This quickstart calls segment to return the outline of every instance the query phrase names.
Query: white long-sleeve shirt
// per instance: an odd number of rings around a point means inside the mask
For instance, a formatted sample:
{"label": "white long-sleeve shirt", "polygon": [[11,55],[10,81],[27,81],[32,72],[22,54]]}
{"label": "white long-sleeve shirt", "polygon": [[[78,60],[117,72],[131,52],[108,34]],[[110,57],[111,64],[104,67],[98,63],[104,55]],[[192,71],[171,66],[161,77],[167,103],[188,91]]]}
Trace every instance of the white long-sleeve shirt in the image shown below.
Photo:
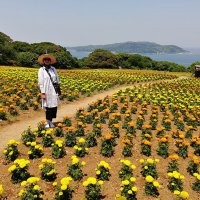
{"label": "white long-sleeve shirt", "polygon": [[[58,106],[59,100],[58,94],[56,94],[54,87],[48,73],[46,72],[45,67],[41,67],[38,72],[38,82],[41,93],[45,93],[46,97],[46,98],[44,101],[42,98],[42,108],[49,107],[49,108],[56,107]],[[52,65],[48,70],[52,78],[52,80],[58,83],[59,83],[59,80],[58,75],[56,70]]]}

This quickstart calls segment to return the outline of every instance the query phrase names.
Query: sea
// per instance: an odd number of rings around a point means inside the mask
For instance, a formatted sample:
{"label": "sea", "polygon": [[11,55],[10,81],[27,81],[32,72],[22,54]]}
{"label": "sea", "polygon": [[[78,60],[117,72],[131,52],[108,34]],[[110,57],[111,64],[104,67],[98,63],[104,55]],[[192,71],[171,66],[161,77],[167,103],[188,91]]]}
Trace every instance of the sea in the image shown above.
{"label": "sea", "polygon": [[[153,60],[160,61],[167,61],[172,62],[183,65],[183,66],[188,67],[193,63],[199,61],[200,63],[200,48],[195,48],[197,49],[191,48],[193,49],[185,49],[185,50],[189,51],[185,53],[173,54],[147,54],[140,54],[146,56],[147,56],[153,59]],[[69,50],[72,55],[73,56],[78,58],[79,59],[84,58],[82,57],[86,57],[92,52],[79,51],[73,50]]]}

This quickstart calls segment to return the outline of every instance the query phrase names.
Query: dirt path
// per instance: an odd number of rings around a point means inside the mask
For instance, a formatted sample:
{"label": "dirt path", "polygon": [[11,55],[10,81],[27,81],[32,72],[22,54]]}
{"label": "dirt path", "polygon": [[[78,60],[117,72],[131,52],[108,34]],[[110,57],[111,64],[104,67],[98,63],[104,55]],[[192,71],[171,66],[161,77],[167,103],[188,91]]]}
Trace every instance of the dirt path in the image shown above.
{"label": "dirt path", "polygon": [[[0,131],[0,154],[1,156],[2,152],[6,145],[9,140],[14,139],[18,141],[20,140],[21,134],[24,130],[26,130],[30,125],[31,129],[32,129],[36,128],[38,123],[45,119],[45,115],[44,111],[40,111],[32,113],[33,112],[27,111],[21,119],[13,123],[3,126]],[[77,111],[80,107],[85,108],[87,107],[89,103],[95,101],[99,98],[103,98],[109,95],[109,96],[122,89],[133,86],[133,85],[125,85],[113,88],[98,94],[96,94],[90,97],[85,97],[76,101],[72,102],[68,104],[61,104],[58,108],[58,115],[56,119],[57,122],[62,121],[64,116],[73,117],[76,113]],[[189,77],[180,77],[177,79],[184,79]],[[170,80],[165,80],[165,81],[169,81]],[[158,81],[153,81],[156,82],[160,82]]]}

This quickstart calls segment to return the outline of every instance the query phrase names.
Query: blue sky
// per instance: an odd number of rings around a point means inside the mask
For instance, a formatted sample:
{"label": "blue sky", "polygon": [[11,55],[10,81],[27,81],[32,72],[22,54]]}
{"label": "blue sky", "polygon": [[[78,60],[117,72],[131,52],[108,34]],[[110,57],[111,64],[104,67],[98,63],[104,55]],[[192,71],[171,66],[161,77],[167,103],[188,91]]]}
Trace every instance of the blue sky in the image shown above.
{"label": "blue sky", "polygon": [[0,0],[0,31],[8,35],[15,41],[23,41],[31,43],[38,42],[47,41],[66,46],[74,46],[94,44],[107,44],[130,41],[148,41],[166,45],[170,44],[174,44],[184,48],[189,47],[200,48],[200,0]]}

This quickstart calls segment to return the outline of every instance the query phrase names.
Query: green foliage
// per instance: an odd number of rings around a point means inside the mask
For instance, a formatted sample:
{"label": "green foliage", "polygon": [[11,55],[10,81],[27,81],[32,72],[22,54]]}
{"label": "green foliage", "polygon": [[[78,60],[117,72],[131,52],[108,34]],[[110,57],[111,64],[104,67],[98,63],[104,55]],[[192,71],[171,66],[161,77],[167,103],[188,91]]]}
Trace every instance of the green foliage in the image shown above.
{"label": "green foliage", "polygon": [[31,67],[35,65],[36,65],[36,61],[38,57],[39,56],[35,53],[29,52],[19,52],[17,55],[17,62],[18,62],[17,64],[21,66],[27,67]]}
{"label": "green foliage", "polygon": [[106,157],[110,157],[114,154],[113,141],[111,140],[106,140],[106,139],[102,141],[101,150],[100,151],[102,155]]}
{"label": "green foliage", "polygon": [[30,127],[22,133],[21,138],[21,139],[25,145],[29,145],[26,143],[28,143],[32,142],[36,140],[36,136],[34,134],[31,130]]}
{"label": "green foliage", "polygon": [[31,50],[32,49],[30,44],[25,42],[17,41],[15,41],[10,44],[12,48],[18,52],[30,52]]}
{"label": "green foliage", "polygon": [[75,181],[80,180],[82,179],[84,175],[81,168],[81,164],[78,162],[79,163],[72,164],[68,166],[68,173],[73,180]]}
{"label": "green foliage", "polygon": [[98,49],[96,50],[90,54],[89,55],[85,60],[84,65],[89,68],[118,68],[118,63],[117,56],[114,54],[108,51],[100,49]]}
{"label": "green foliage", "polygon": [[2,45],[7,44],[12,42],[12,39],[7,35],[1,32],[0,33],[0,44],[4,44]]}
{"label": "green foliage", "polygon": [[145,194],[151,196],[156,197],[160,196],[159,195],[158,189],[154,186],[152,182],[146,182],[145,185]]}
{"label": "green foliage", "polygon": [[101,198],[101,186],[96,184],[89,184],[86,188],[85,192],[85,196],[87,200],[100,200]]}

